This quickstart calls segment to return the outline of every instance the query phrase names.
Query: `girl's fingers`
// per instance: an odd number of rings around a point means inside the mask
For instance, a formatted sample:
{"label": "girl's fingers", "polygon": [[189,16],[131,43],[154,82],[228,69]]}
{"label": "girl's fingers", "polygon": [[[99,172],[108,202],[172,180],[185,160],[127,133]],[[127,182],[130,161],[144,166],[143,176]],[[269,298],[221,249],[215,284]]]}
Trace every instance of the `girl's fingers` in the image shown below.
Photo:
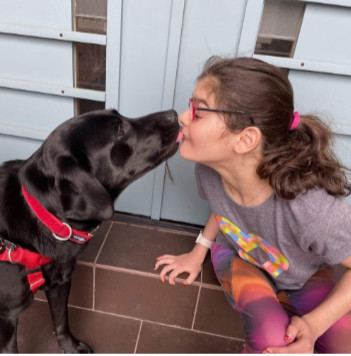
{"label": "girl's fingers", "polygon": [[167,265],[167,266],[163,268],[160,274],[160,278],[163,283],[164,283],[165,279],[165,276],[166,274],[174,269],[174,266],[172,265]]}
{"label": "girl's fingers", "polygon": [[188,272],[184,269],[177,268],[173,269],[173,270],[168,277],[169,284],[173,285],[177,284],[175,282],[175,278],[181,274],[181,273],[186,272]]}
{"label": "girl's fingers", "polygon": [[167,265],[172,264],[174,263],[174,259],[172,258],[164,258],[166,259],[158,260],[155,265],[154,270],[156,270],[162,265],[169,264]]}
{"label": "girl's fingers", "polygon": [[159,260],[165,258],[174,258],[175,256],[174,255],[170,255],[166,254],[167,255],[163,255],[156,258],[156,260]]}
{"label": "girl's fingers", "polygon": [[182,284],[185,285],[191,285],[196,278],[198,274],[199,273],[190,273],[187,279],[184,280]]}
{"label": "girl's fingers", "polygon": [[[295,340],[298,334],[298,330],[295,326],[294,324],[290,323],[290,324],[287,329],[285,334],[284,339],[287,343],[290,343]],[[294,322],[293,318],[292,321],[293,322]]]}

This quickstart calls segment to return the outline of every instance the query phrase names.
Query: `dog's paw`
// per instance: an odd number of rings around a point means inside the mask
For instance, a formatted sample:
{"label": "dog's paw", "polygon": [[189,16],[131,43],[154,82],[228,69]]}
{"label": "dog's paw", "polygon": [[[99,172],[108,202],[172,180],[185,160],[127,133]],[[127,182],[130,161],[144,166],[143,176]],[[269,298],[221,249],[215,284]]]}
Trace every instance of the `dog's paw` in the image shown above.
{"label": "dog's paw", "polygon": [[63,354],[64,353],[71,353],[69,354],[78,353],[93,353],[93,349],[90,346],[83,342],[76,339],[69,340],[71,341],[66,340],[66,342],[61,342],[60,348]]}
{"label": "dog's paw", "polygon": [[85,343],[81,341],[78,341],[78,344],[76,348],[78,354],[79,353],[93,353],[93,351],[91,347]]}

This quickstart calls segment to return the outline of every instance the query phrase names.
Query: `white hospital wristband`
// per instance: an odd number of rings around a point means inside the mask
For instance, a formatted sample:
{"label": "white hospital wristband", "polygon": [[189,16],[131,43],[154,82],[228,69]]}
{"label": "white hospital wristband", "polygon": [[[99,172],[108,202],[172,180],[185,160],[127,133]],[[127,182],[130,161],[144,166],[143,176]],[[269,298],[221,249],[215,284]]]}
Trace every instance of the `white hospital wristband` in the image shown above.
{"label": "white hospital wristband", "polygon": [[202,233],[202,231],[201,230],[196,240],[196,243],[201,245],[205,247],[210,249],[213,243],[213,241],[211,241],[203,236]]}

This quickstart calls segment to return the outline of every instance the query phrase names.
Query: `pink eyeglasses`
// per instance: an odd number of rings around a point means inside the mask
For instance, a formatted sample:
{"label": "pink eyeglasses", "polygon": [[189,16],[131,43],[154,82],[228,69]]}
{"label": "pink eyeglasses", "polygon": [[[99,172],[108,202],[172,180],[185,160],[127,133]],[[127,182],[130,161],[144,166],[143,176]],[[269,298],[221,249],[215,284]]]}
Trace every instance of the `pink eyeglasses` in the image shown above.
{"label": "pink eyeglasses", "polygon": [[[229,114],[248,114],[244,111],[237,110],[233,111],[232,111],[220,109],[214,109],[210,108],[198,107],[197,106],[194,102],[193,98],[189,98],[188,106],[191,117],[191,120],[194,121],[196,117],[196,111],[202,111],[213,112]],[[250,117],[249,117],[251,124],[254,125],[254,120]]]}

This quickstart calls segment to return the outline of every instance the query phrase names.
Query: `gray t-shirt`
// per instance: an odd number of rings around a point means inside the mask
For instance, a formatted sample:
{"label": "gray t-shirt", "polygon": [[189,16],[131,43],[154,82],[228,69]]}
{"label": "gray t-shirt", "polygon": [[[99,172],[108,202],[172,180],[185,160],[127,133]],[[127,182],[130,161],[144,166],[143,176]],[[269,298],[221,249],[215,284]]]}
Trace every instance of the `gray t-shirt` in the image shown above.
{"label": "gray t-shirt", "polygon": [[226,193],[220,175],[212,169],[206,166],[197,164],[195,170],[199,193],[201,197],[208,200],[211,210],[220,226],[220,230],[216,242],[225,246],[233,248],[240,257],[258,266],[269,274],[278,289],[300,289],[316,271],[325,266],[338,264],[351,255],[351,206],[342,198],[337,198],[330,195],[323,189],[310,190],[305,193],[300,193],[293,201],[285,201],[278,198],[273,195],[260,205],[253,207],[245,207],[234,202]]}

